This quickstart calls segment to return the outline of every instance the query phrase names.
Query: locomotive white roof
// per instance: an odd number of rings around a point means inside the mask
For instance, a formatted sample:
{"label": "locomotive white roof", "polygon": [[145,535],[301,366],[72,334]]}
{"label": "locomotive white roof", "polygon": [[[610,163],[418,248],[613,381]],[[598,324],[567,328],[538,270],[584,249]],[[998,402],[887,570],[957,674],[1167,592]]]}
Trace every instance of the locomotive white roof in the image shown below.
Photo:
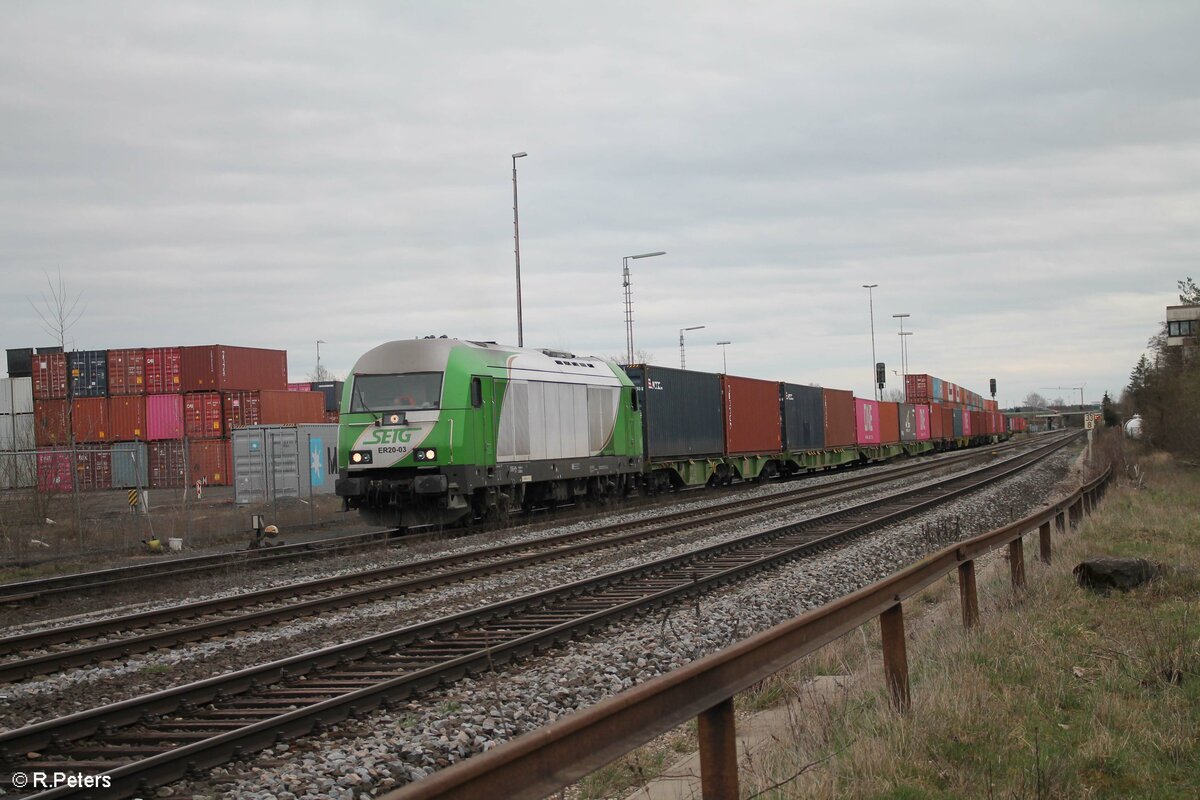
{"label": "locomotive white roof", "polygon": [[372,349],[359,358],[352,370],[352,374],[388,374],[444,370],[451,351],[457,347],[469,347],[494,354],[495,359],[487,359],[491,367],[516,377],[547,380],[547,373],[575,377],[569,382],[585,382],[595,384],[615,384],[620,383],[606,359],[595,357],[582,357],[567,353],[449,338],[423,338],[387,342]]}

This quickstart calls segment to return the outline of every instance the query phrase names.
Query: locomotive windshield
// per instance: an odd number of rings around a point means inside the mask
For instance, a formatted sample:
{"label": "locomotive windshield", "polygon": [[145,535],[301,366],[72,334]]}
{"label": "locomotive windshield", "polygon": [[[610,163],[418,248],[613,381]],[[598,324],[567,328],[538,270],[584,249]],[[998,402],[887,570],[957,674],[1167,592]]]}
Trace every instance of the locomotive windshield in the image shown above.
{"label": "locomotive windshield", "polygon": [[443,372],[427,372],[396,375],[358,375],[354,377],[353,392],[350,412],[360,412],[437,409],[439,405]]}

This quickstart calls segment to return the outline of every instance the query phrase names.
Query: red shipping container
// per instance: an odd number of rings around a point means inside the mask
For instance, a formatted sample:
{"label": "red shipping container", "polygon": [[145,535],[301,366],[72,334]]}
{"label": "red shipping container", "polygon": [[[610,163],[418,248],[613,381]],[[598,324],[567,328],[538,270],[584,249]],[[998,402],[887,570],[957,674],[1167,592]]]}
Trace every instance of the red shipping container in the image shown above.
{"label": "red shipping container", "polygon": [[78,448],[75,453],[75,471],[78,488],[82,491],[104,490],[112,488],[112,477],[111,452],[107,447],[101,448],[93,445],[85,448]]}
{"label": "red shipping container", "polygon": [[67,397],[67,379],[66,356],[62,353],[49,354],[33,356],[31,365],[32,371],[32,377],[33,397],[39,399],[59,399]]}
{"label": "red shipping container", "polygon": [[108,398],[109,409],[108,419],[111,430],[110,441],[136,441],[148,439],[147,414],[147,398],[143,396],[122,396]]}
{"label": "red shipping container", "polygon": [[178,488],[184,485],[185,461],[183,447],[183,442],[178,440],[151,442],[148,447],[149,476],[148,480],[150,488],[156,489],[165,488]]}
{"label": "red shipping container", "polygon": [[70,452],[66,450],[56,450],[39,451],[36,456],[37,464],[37,475],[39,491],[43,493],[72,492],[72,468]]}
{"label": "red shipping container", "polygon": [[175,346],[165,348],[145,348],[144,353],[144,365],[146,389],[147,394],[160,394],[177,393],[181,391],[181,370],[180,349]]}
{"label": "red shipping container", "polygon": [[183,400],[184,436],[191,439],[204,438],[221,438],[223,429],[222,422],[222,405],[220,392],[199,392],[184,394]]}
{"label": "red shipping container", "polygon": [[956,438],[954,428],[954,409],[945,404],[941,410],[943,438],[947,440],[952,440]]}
{"label": "red shipping container", "polygon": [[68,417],[66,400],[54,400],[34,399],[34,414],[35,444],[39,447],[44,447],[69,444],[70,434],[67,424]]}
{"label": "red shipping container", "polygon": [[186,442],[188,457],[188,476],[189,486],[194,486],[197,482],[209,486],[218,486],[231,485],[231,477],[229,473],[230,443],[227,439],[211,439]]}
{"label": "red shipping container", "polygon": [[[726,455],[757,454],[775,454],[782,450],[779,384],[776,382],[725,375],[721,375],[722,399]],[[312,393],[314,397],[320,396],[320,415],[324,415],[324,394]]]}
{"label": "red shipping container", "polygon": [[77,399],[73,401],[72,426],[76,443],[93,443],[109,441],[110,433],[110,428],[108,420],[108,399],[103,397]]}
{"label": "red shipping container", "polygon": [[273,389],[286,390],[287,382],[286,351],[218,345],[205,346],[181,347],[182,386],[184,392],[203,391]]}
{"label": "red shipping container", "polygon": [[907,374],[905,378],[905,394],[907,403],[912,404],[928,403],[931,399],[932,385],[932,377],[926,374]]}
{"label": "red shipping container", "polygon": [[108,374],[107,374],[109,396],[144,394],[146,390],[145,381],[145,350],[139,349],[107,350]]}
{"label": "red shipping container", "polygon": [[321,392],[298,392],[274,390],[228,392],[223,393],[223,416],[226,433],[236,427],[265,424],[282,425],[326,422],[325,397]]}
{"label": "red shipping container", "polygon": [[856,442],[855,429],[855,399],[851,391],[822,388],[825,424],[825,448],[832,448],[853,446]]}
{"label": "red shipping container", "polygon": [[986,423],[984,417],[984,412],[977,410],[972,410],[965,413],[964,416],[970,415],[971,421],[971,431],[973,436],[982,436],[986,435]]}
{"label": "red shipping container", "polygon": [[288,383],[286,387],[287,391],[298,392],[311,392],[311,383],[306,382],[304,383]]}
{"label": "red shipping container", "polygon": [[146,407],[147,439],[152,440],[169,440],[182,439],[184,430],[183,421],[183,396],[178,394],[160,394],[146,396]]}
{"label": "red shipping container", "polygon": [[879,411],[880,444],[886,444],[900,443],[899,407],[898,403],[882,401],[878,403]]}
{"label": "red shipping container", "polygon": [[930,413],[929,421],[930,435],[930,439],[936,441],[945,438],[949,438],[944,435],[942,409],[940,405],[936,404],[929,405]]}
{"label": "red shipping container", "polygon": [[336,411],[327,411],[324,422],[335,424],[340,424],[340,412]]}
{"label": "red shipping container", "polygon": [[860,445],[875,445],[880,443],[881,437],[879,414],[879,402],[872,400],[865,400],[854,397],[856,430],[856,442]]}

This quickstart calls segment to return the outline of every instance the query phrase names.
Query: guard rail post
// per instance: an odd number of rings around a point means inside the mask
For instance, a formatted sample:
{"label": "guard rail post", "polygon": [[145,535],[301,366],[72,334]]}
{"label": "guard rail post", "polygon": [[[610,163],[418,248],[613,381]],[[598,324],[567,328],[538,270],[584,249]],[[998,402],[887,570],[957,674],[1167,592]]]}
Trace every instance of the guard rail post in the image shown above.
{"label": "guard rail post", "polygon": [[1055,526],[1059,534],[1065,533],[1066,529],[1066,516],[1064,511],[1060,508],[1055,516]]}
{"label": "guard rail post", "polygon": [[1040,559],[1045,565],[1051,563],[1052,552],[1051,533],[1051,523],[1047,521],[1040,524],[1039,531]]}
{"label": "guard rail post", "polygon": [[701,766],[701,787],[703,800],[738,800],[739,788],[734,701],[730,697],[698,715],[698,737]]}
{"label": "guard rail post", "polygon": [[1023,547],[1023,536],[1019,535],[1008,544],[1008,555],[1010,566],[1010,574],[1012,587],[1015,592],[1025,587],[1025,569]]}
{"label": "guard rail post", "polygon": [[[963,626],[969,630],[975,627],[979,621],[979,613],[974,560],[965,560],[958,565],[958,572]],[[961,549],[958,556],[962,557]]]}
{"label": "guard rail post", "polygon": [[910,709],[910,690],[902,605],[897,595],[895,604],[879,615],[882,642],[884,671],[893,704],[902,714]]}

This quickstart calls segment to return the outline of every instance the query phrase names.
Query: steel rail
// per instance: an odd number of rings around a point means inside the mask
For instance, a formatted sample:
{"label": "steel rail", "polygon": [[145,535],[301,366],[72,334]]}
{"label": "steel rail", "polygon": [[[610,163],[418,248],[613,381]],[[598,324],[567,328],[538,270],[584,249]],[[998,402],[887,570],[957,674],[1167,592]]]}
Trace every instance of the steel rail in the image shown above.
{"label": "steel rail", "polygon": [[[0,653],[15,653],[48,647],[63,642],[77,642],[112,632],[126,632],[158,624],[179,621],[320,592],[400,576],[404,579],[273,608],[255,610],[147,634],[130,636],[0,663],[0,682],[10,682],[71,667],[226,634],[438,586],[670,534],[692,527],[759,513],[872,486],[948,466],[946,461],[910,465],[882,473],[814,487],[801,487],[765,497],[748,498],[662,515],[633,523],[617,523],[571,533],[297,583],[234,596],[200,601],[128,615],[67,625],[0,638]],[[465,567],[459,565],[523,553],[497,561]]]}
{"label": "steel rail", "polygon": [[[197,741],[107,772],[115,788],[102,796],[121,796],[142,791],[143,781],[156,786],[275,742],[377,707],[389,697],[394,701],[466,674],[484,672],[514,657],[542,650],[608,624],[617,618],[673,602],[846,538],[846,532],[803,543],[787,542],[782,552],[730,566],[719,565],[697,578],[698,557],[726,554],[800,529],[800,522],[672,559],[643,565],[385,634],[291,658],[39,724],[0,735],[0,743],[11,767],[20,769],[19,754],[76,739],[138,723],[156,716],[171,715],[223,698],[227,709],[215,707],[199,714],[211,719],[192,723],[162,720],[159,727],[183,726],[192,733],[160,731],[116,736],[103,752],[116,756],[122,742]],[[970,478],[956,477],[956,489],[929,487],[906,494],[925,493],[920,503],[906,507],[895,496],[846,510],[843,514],[873,506],[883,512],[876,521],[854,523],[858,531],[897,519],[1020,469],[1007,461],[978,471]],[[283,714],[262,710],[255,724],[245,725],[246,713],[233,710],[265,701],[234,697],[256,689],[267,695],[274,691],[284,704],[299,705],[305,697],[311,705]],[[621,591],[620,582],[637,574],[653,576],[671,568],[682,571],[683,580],[668,588],[658,587],[640,598]],[[550,624],[534,634],[510,629],[507,618],[522,608],[539,608]],[[369,664],[352,669],[346,666],[363,659],[411,663],[408,674],[392,678]],[[464,629],[489,622],[518,636],[502,644]],[[547,603],[556,596],[592,609],[582,616],[547,612]],[[422,664],[418,653],[422,637],[440,631],[459,636],[442,643],[423,641],[431,651]],[[592,601],[584,594],[613,586],[616,603]],[[382,655],[408,644],[417,657]],[[32,765],[25,768],[71,768],[71,761]],[[1012,460],[1031,462],[1050,453],[1050,448]],[[320,669],[338,669],[332,676],[322,677]],[[38,797],[62,796],[52,792]]]}

